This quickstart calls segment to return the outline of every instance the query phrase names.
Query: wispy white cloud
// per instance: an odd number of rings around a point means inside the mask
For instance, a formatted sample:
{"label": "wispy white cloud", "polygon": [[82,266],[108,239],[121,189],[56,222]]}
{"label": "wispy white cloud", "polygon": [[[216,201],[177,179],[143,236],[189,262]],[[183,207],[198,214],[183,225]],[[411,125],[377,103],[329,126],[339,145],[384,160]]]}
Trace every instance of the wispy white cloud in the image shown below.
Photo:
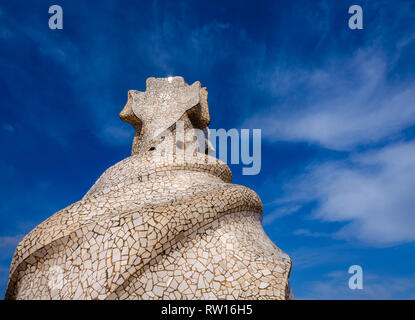
{"label": "wispy white cloud", "polygon": [[[340,150],[349,150],[358,145],[373,143],[395,134],[409,126],[415,124],[415,82],[395,84],[388,83],[388,71],[392,66],[387,62],[389,58],[383,55],[382,51],[372,48],[360,50],[351,58],[333,58],[323,67],[316,69],[286,69],[281,66],[277,66],[270,72],[265,71],[257,80],[276,98],[285,96],[284,101],[270,109],[261,111],[246,121],[246,126],[262,128],[264,137],[271,141],[304,141],[318,144],[328,148]],[[410,42],[402,43],[401,49]]]}
{"label": "wispy white cloud", "polygon": [[[261,127],[264,138],[271,142],[282,141],[311,143],[330,149],[348,151],[349,156],[345,160],[322,162],[320,158],[301,175],[294,178],[286,185],[286,197],[280,197],[273,202],[277,207],[275,213],[264,219],[265,223],[270,223],[280,216],[279,212],[292,212],[291,208],[301,206],[307,203],[316,205],[312,215],[316,219],[343,223],[344,227],[331,235],[340,239],[357,240],[368,245],[379,246],[388,246],[415,241],[415,199],[411,193],[415,186],[415,142],[401,142],[403,130],[415,125],[415,81],[411,77],[392,81],[392,72],[402,53],[415,39],[412,35],[406,34],[398,40],[394,54],[384,52],[383,48],[374,41],[371,46],[362,47],[349,57],[338,55],[327,59],[325,63],[317,66],[297,66],[282,61],[272,66],[255,71],[258,86],[277,101],[268,108],[260,110],[245,121],[244,127]],[[293,234],[314,237],[326,237],[330,234],[307,229],[298,229]],[[359,153],[363,146],[369,151]],[[374,39],[382,40],[380,35]]]}
{"label": "wispy white cloud", "polygon": [[328,233],[318,232],[308,230],[308,229],[301,228],[296,230],[292,233],[295,235],[301,236],[316,237],[316,238],[321,237],[325,237],[332,236]]}
{"label": "wispy white cloud", "polygon": [[291,214],[299,210],[302,207],[299,205],[285,205],[275,208],[273,212],[269,214],[265,214],[262,222],[264,226],[269,225],[277,219],[283,216]]}
{"label": "wispy white cloud", "polygon": [[317,248],[313,247],[299,247],[294,250],[290,251],[289,254],[293,261],[293,266],[295,266],[294,272],[298,271],[312,268],[323,265],[327,266],[331,263],[336,262],[336,264],[343,263],[347,264],[350,260],[356,259],[355,255],[349,252],[345,252],[344,246],[339,245],[333,245],[329,246],[321,246]]}
{"label": "wispy white cloud", "polygon": [[108,126],[103,129],[102,133],[107,142],[109,142],[113,144],[123,144],[127,143],[130,144],[134,135],[134,130],[126,126],[118,126],[110,124]]}
{"label": "wispy white cloud", "polygon": [[344,227],[333,235],[339,238],[350,239],[356,239],[367,244],[378,246],[388,246],[407,242],[415,241],[415,198],[413,194],[415,187],[415,142],[405,142],[388,146],[376,151],[370,151],[352,156],[346,161],[330,162],[312,166],[308,168],[306,173],[287,184],[287,200],[299,203],[310,202],[316,202],[317,206],[313,214],[315,218],[326,221],[347,223]]}

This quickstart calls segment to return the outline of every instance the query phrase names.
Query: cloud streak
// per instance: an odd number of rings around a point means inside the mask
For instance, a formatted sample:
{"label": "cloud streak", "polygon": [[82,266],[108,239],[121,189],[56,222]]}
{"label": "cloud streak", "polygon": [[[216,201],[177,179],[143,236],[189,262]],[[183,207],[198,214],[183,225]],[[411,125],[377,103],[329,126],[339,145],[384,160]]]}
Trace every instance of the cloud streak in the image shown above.
{"label": "cloud streak", "polygon": [[329,162],[311,166],[307,169],[306,173],[287,184],[286,189],[289,195],[287,200],[299,203],[316,202],[317,206],[313,213],[313,217],[324,221],[345,223],[345,226],[332,235],[344,239],[354,239],[370,245],[379,246],[388,246],[415,241],[415,199],[413,195],[415,188],[415,142],[404,142],[399,144],[389,145],[379,150],[366,152],[352,156],[346,161]]}
{"label": "cloud streak", "polygon": [[[392,136],[409,126],[415,124],[415,82],[392,84],[388,82],[388,71],[390,67],[381,51],[370,48],[363,50],[359,50],[351,59],[331,59],[323,68],[307,70],[301,69],[288,70],[278,67],[272,72],[264,75],[260,81],[266,83],[266,87],[275,98],[288,96],[282,104],[253,116],[244,124],[252,127],[262,127],[264,135],[269,141],[296,141],[314,143],[330,149],[341,150],[352,150],[355,146],[371,144]],[[296,99],[305,92],[308,96],[300,101]]]}

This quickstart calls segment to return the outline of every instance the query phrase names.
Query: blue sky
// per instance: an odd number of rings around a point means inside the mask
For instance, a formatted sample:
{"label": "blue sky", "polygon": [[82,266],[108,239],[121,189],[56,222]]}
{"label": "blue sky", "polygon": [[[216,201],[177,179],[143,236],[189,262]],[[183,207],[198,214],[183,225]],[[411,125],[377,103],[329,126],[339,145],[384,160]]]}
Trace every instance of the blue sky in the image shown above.
{"label": "blue sky", "polygon": [[[415,299],[415,88],[415,1],[260,1],[18,1],[0,1],[0,175],[0,295],[4,295],[11,258],[18,241],[35,226],[60,209],[80,199],[104,170],[129,155],[133,129],[118,119],[118,113],[125,104],[128,89],[144,90],[146,77],[182,75],[189,84],[198,80],[208,88],[212,128],[262,128],[262,170],[258,176],[242,176],[240,165],[231,165],[235,183],[246,185],[259,193],[264,205],[264,228],[272,240],[293,258],[291,281],[296,298],[337,299]],[[364,290],[349,290],[347,269],[354,264],[363,266]],[[348,29],[348,7],[357,3],[363,7],[364,30]],[[48,9],[53,3],[63,7],[63,30],[50,30]]]}

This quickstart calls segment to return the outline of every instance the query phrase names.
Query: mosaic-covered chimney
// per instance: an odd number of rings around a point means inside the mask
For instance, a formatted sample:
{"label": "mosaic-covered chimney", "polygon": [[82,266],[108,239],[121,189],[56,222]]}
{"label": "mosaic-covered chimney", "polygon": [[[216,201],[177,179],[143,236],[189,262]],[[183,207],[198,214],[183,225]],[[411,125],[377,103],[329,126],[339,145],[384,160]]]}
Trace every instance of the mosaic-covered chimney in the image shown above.
{"label": "mosaic-covered chimney", "polygon": [[285,299],[293,297],[288,282],[292,260],[268,238],[262,227],[262,202],[255,192],[243,186],[232,184],[231,171],[226,164],[209,155],[211,148],[208,138],[208,125],[210,121],[207,99],[207,90],[198,81],[189,86],[182,77],[147,78],[145,92],[129,90],[127,104],[119,115],[122,120],[131,124],[135,130],[131,156],[107,169],[82,199],[56,213],[33,230],[19,243],[12,261],[6,299]]}

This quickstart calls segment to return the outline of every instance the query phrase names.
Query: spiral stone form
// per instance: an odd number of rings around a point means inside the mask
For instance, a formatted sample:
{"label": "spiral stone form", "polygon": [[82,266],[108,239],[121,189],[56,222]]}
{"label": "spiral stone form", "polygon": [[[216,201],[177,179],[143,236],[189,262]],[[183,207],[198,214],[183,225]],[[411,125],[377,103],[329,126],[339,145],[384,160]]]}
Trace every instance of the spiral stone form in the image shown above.
{"label": "spiral stone form", "polygon": [[[182,121],[184,129],[198,128],[205,133],[210,119],[207,107],[207,91],[198,83],[188,86],[181,77],[167,78],[148,78],[146,94],[137,100],[130,94],[127,104],[120,115],[121,119],[132,124],[136,131],[131,156],[107,169],[82,199],[53,215],[34,229],[19,243],[12,261],[6,299],[282,299],[293,298],[288,279],[291,268],[291,259],[268,238],[262,227],[262,202],[255,192],[243,186],[232,184],[231,171],[226,164],[206,154],[209,148],[188,147],[186,139],[182,139],[182,148],[177,147],[178,121]],[[160,121],[160,100],[174,106],[175,110],[166,114],[165,121]],[[158,132],[154,134],[155,126],[152,120],[156,116]],[[167,92],[175,92],[169,97],[177,103],[172,105]]]}

